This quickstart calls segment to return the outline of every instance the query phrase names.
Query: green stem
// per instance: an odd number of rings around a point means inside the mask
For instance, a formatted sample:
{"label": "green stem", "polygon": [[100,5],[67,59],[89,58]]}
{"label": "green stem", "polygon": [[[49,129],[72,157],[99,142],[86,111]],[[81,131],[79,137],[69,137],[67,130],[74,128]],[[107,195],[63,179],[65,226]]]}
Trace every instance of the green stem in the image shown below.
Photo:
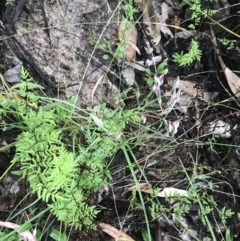
{"label": "green stem", "polygon": [[127,160],[129,169],[130,169],[132,176],[136,185],[137,190],[139,195],[143,210],[145,218],[147,230],[148,236],[148,240],[151,241],[152,241],[151,237],[151,233],[150,229],[149,222],[147,215],[147,212],[145,206],[144,201],[141,190],[140,191],[139,181],[138,181],[133,168],[133,165],[130,159],[127,151],[130,151],[131,153],[131,149],[129,145],[127,144],[122,146],[122,149]]}

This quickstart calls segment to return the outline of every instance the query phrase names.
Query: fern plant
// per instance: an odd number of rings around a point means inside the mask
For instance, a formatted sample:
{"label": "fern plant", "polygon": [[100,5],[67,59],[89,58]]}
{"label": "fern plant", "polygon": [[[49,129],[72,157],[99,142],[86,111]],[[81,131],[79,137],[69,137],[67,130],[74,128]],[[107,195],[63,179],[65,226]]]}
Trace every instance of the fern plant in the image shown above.
{"label": "fern plant", "polygon": [[[41,89],[39,85],[35,84],[27,71],[22,68],[22,82],[13,87],[12,91],[17,88],[19,92],[20,98],[8,99],[0,104],[0,112],[2,117],[9,114],[14,115],[18,121],[18,128],[22,131],[17,138],[15,155],[12,161],[12,165],[16,164],[20,165],[20,174],[28,180],[32,192],[37,194],[38,198],[42,199],[50,209],[51,213],[55,215],[60,221],[64,221],[78,229],[84,228],[95,228],[93,221],[99,211],[95,205],[97,202],[93,200],[93,194],[97,192],[101,184],[106,184],[111,177],[110,173],[104,161],[107,157],[111,157],[121,146],[121,137],[126,124],[130,121],[139,121],[140,119],[132,110],[128,111],[124,111],[120,108],[114,111],[108,110],[104,103],[96,113],[91,108],[82,115],[76,113],[72,114],[71,99],[68,103],[55,100],[50,100],[49,104],[50,108],[43,105],[37,108],[37,103],[40,98],[33,90],[36,88]],[[65,133],[73,129],[83,137],[72,144],[72,149],[66,144],[69,143],[69,135]],[[71,118],[75,118],[76,124],[72,124]]]}
{"label": "fern plant", "polygon": [[[192,29],[195,29],[195,26],[199,24],[202,16],[205,17],[210,17],[214,16],[217,12],[217,10],[209,9],[202,9],[202,2],[199,0],[184,0],[184,2],[185,2],[189,5],[191,10],[192,10],[192,14],[191,18],[194,22],[194,24],[190,24],[188,27]],[[211,2],[216,0],[207,0]]]}
{"label": "fern plant", "polygon": [[[196,26],[200,23],[201,19],[201,17],[206,17],[210,18],[216,14],[218,10],[208,9],[202,9],[202,4],[200,0],[184,0],[190,7],[191,11],[192,9],[192,14],[191,18],[194,22],[194,24],[190,24],[188,27],[191,29],[195,29]],[[202,53],[197,42],[194,40],[192,40],[189,52],[185,54],[182,51],[179,55],[178,53],[173,55],[173,61],[177,63],[180,66],[185,66],[190,64],[195,60],[200,61]],[[212,3],[212,0],[208,0],[211,1]]]}
{"label": "fern plant", "polygon": [[201,49],[200,51],[198,43],[194,40],[192,40],[189,52],[185,54],[182,52],[179,54],[177,54],[173,55],[173,61],[177,63],[180,66],[185,66],[190,64],[195,60],[200,61],[202,54]]}
{"label": "fern plant", "polygon": [[72,152],[67,150],[64,143],[61,139],[61,132],[55,122],[57,118],[53,110],[46,112],[40,108],[37,110],[29,110],[27,114],[22,116],[22,123],[27,131],[22,132],[19,136],[16,146],[16,152],[13,163],[21,163],[21,169],[22,175],[28,179],[32,191],[36,193],[50,207],[53,214],[61,221],[66,221],[80,230],[83,226],[89,228],[94,228],[93,220],[98,212],[95,206],[91,204],[89,199],[90,195],[98,190],[101,184],[106,184],[107,179],[110,175],[103,162],[105,158],[111,156],[117,149],[116,141],[112,139],[109,133],[118,132],[120,129],[108,128],[111,123],[106,123],[106,126],[110,131],[104,135],[97,131],[98,127],[93,129],[93,123],[89,117],[86,129],[82,128],[86,141],[86,146],[78,144],[79,155],[78,156]]}
{"label": "fern plant", "polygon": [[239,53],[240,53],[240,49],[237,45],[236,42],[235,42],[232,40],[230,40],[226,38],[218,38],[218,41],[228,50],[235,50]]}
{"label": "fern plant", "polygon": [[33,78],[32,78],[27,70],[22,66],[21,69],[20,73],[21,79],[22,80],[20,83],[16,84],[11,87],[11,91],[18,90],[19,90],[20,99],[28,105],[33,107],[37,107],[37,105],[36,103],[39,99],[39,95],[36,94],[34,90],[43,90],[44,88],[40,85],[34,82]]}
{"label": "fern plant", "polygon": [[[92,220],[97,215],[97,210],[92,206],[87,204],[90,193],[98,188],[105,176],[102,167],[102,172],[97,170],[92,170],[88,171],[88,179],[96,180],[89,182],[90,185],[83,187],[82,177],[85,182],[86,175],[81,175],[79,167],[84,162],[83,158],[76,159],[75,154],[67,150],[61,138],[61,133],[56,123],[57,117],[53,110],[45,111],[41,107],[36,110],[28,108],[27,111],[22,110],[17,112],[18,117],[24,130],[18,137],[16,145],[16,153],[12,162],[21,164],[21,174],[28,179],[32,192],[37,193],[38,196],[51,207],[51,211],[61,221],[66,221],[70,224],[74,225],[78,228],[85,226],[92,228],[93,226]],[[23,82],[17,86],[22,90],[20,92],[24,97],[26,93],[22,93]],[[86,158],[85,162],[89,161]],[[35,100],[36,98],[30,97]]]}

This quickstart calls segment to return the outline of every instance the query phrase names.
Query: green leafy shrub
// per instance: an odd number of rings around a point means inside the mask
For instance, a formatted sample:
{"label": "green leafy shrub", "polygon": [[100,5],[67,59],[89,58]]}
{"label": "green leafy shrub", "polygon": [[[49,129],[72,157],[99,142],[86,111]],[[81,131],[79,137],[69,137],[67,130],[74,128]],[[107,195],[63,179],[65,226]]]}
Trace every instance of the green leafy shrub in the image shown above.
{"label": "green leafy shrub", "polygon": [[[87,204],[87,200],[90,194],[91,189],[95,191],[101,183],[101,172],[95,171],[88,171],[88,180],[91,180],[90,185],[83,188],[81,178],[85,181],[86,175],[82,175],[78,169],[78,165],[84,160],[75,161],[75,154],[67,150],[60,137],[61,131],[56,128],[56,124],[54,120],[56,117],[53,111],[44,112],[41,107],[37,111],[33,110],[29,110],[25,116],[22,116],[22,123],[27,129],[19,135],[16,147],[16,152],[13,163],[21,163],[21,169],[23,177],[27,177],[31,190],[35,193],[51,207],[51,211],[62,221],[67,221],[80,229],[83,225],[91,227],[93,219],[98,212],[92,207]],[[98,181],[91,182],[95,179],[95,174]]]}
{"label": "green leafy shrub", "polygon": [[[15,116],[18,121],[17,128],[22,131],[17,138],[15,155],[11,164],[20,164],[20,172],[23,177],[26,177],[30,185],[30,190],[46,203],[50,210],[60,221],[64,221],[73,226],[79,229],[83,227],[88,228],[95,228],[93,221],[99,211],[97,210],[96,205],[97,201],[93,201],[92,195],[98,191],[101,184],[106,184],[111,177],[109,171],[106,167],[104,161],[107,157],[111,157],[119,148],[121,140],[122,133],[127,123],[132,120],[139,121],[138,116],[132,111],[124,111],[120,108],[114,111],[107,109],[105,105],[100,106],[99,110],[95,113],[91,108],[87,111],[82,111],[83,115],[73,112],[72,100],[66,102],[55,100],[51,100],[48,104],[42,99],[42,106],[37,108],[36,102],[41,98],[33,92],[34,88],[39,87],[23,68],[22,73],[23,81],[15,86],[18,90],[20,94],[20,98],[6,99],[1,104],[0,109],[2,116],[10,114]],[[69,146],[69,132],[74,130],[76,141]],[[30,89],[31,95],[27,93]],[[71,120],[75,118],[75,122]]]}

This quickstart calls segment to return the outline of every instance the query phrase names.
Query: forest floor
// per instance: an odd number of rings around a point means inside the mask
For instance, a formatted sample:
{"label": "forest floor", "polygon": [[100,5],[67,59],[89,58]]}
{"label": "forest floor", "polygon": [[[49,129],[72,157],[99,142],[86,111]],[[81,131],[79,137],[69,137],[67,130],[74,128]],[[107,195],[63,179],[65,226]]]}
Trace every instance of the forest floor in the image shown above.
{"label": "forest floor", "polygon": [[[67,237],[55,238],[49,235],[47,228],[41,240],[133,240],[137,241],[202,240],[240,240],[240,112],[239,103],[240,77],[240,4],[237,0],[219,1],[201,1],[201,11],[212,9],[217,11],[209,18],[200,13],[198,21],[192,18],[193,11],[190,6],[198,1],[179,2],[168,0],[151,0],[155,11],[162,16],[159,49],[154,49],[148,53],[154,37],[148,35],[142,19],[141,5],[145,0],[128,1],[112,0],[28,1],[19,0],[12,5],[0,4],[0,71],[3,88],[7,83],[11,86],[19,82],[19,70],[15,68],[21,63],[29,72],[33,79],[45,88],[45,94],[51,98],[67,101],[73,97],[77,97],[75,104],[79,108],[104,108],[112,110],[136,111],[140,114],[141,124],[128,123],[121,134],[128,141],[131,151],[129,149],[130,162],[137,164],[132,170],[126,157],[126,153],[120,148],[104,161],[108,165],[112,178],[104,188],[104,195],[100,189],[95,195],[101,195],[96,204],[100,211],[94,221],[98,230],[75,230],[73,226],[65,230]],[[28,189],[26,180],[21,180],[7,171],[15,152],[14,144],[9,150],[1,149],[0,153],[1,190],[0,201],[1,221],[16,220],[15,213],[24,208],[24,204],[19,205]],[[136,52],[133,59],[126,61],[127,55],[117,53],[119,45],[119,26],[123,18],[130,17],[125,7],[130,4],[139,10],[131,16],[138,33],[135,45],[131,46]],[[15,141],[20,131],[4,130],[4,123],[18,121],[8,115],[1,124],[2,129],[0,139],[2,149]],[[193,38],[197,42],[202,55],[198,60],[193,52],[192,62],[184,66],[183,59],[176,63],[173,55],[190,52]],[[158,66],[167,62],[166,72],[158,73]],[[17,194],[11,191],[16,182],[22,187]],[[57,220],[53,219],[50,226],[60,230]],[[169,187],[172,192],[177,192],[178,199],[166,193]],[[122,230],[121,238],[116,238],[116,230]],[[142,195],[132,193],[140,188]],[[195,25],[195,31],[189,28],[190,23]],[[35,201],[33,196],[25,205]],[[10,77],[5,73],[11,69]],[[143,197],[145,208],[141,207]],[[150,61],[154,63],[150,66],[146,65]],[[158,206],[154,207],[157,199]],[[174,87],[178,79],[178,86]]]}

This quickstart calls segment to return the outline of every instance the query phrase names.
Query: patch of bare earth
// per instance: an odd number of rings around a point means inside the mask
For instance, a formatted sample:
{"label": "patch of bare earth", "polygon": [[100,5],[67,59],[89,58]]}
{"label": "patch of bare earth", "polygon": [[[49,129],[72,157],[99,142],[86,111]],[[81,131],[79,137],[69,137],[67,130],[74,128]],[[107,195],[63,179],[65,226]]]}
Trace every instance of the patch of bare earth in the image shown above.
{"label": "patch of bare earth", "polygon": [[109,101],[109,95],[111,91],[106,78],[100,82],[94,94],[94,98],[92,100],[92,91],[97,82],[104,72],[91,64],[90,61],[95,52],[93,52],[93,46],[89,46],[89,41],[95,33],[100,36],[111,41],[115,41],[117,32],[116,23],[112,25],[112,21],[116,21],[116,13],[113,19],[112,13],[116,10],[110,8],[107,1],[83,0],[75,0],[71,1],[46,1],[44,5],[48,24],[47,29],[45,26],[44,16],[38,1],[30,1],[24,6],[29,10],[30,14],[23,11],[20,18],[16,24],[17,40],[30,52],[37,64],[50,79],[55,82],[60,90],[65,92],[67,97],[79,95],[79,101],[82,105],[93,104]]}

